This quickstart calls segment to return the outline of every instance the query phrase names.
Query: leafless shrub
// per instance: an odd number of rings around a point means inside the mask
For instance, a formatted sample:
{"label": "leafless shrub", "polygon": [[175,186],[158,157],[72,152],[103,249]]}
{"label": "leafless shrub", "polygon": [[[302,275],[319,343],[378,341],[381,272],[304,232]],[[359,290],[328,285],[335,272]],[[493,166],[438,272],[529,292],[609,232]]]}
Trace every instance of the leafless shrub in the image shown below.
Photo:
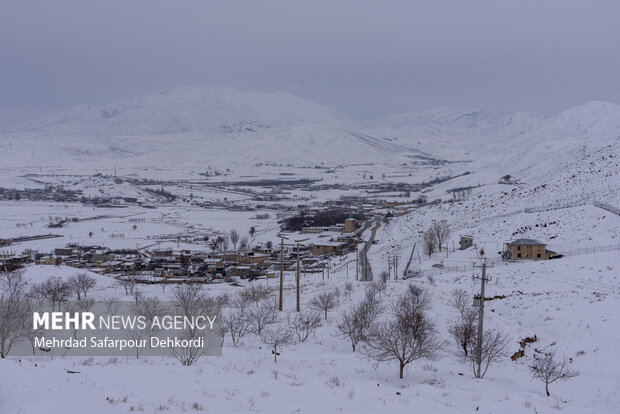
{"label": "leafless shrub", "polygon": [[390,275],[387,271],[383,271],[379,276],[379,280],[385,284],[389,280],[390,276]]}
{"label": "leafless shrub", "polygon": [[446,243],[451,231],[450,226],[446,220],[442,220],[440,221],[434,221],[431,225],[428,231],[429,231],[436,241],[439,252],[441,252],[444,245]]}
{"label": "leafless shrub", "polygon": [[223,318],[222,327],[223,333],[227,333],[230,334],[232,343],[236,347],[239,343],[240,339],[251,331],[251,325],[249,317],[249,312],[247,309],[247,302],[241,298],[237,298],[231,302],[231,306],[227,315]]}
{"label": "leafless shrub", "polygon": [[428,255],[429,258],[433,256],[431,255],[435,252],[437,248],[437,244],[435,236],[429,230],[424,233],[423,238],[423,248],[424,254]]}
{"label": "leafless shrub", "polygon": [[58,304],[58,309],[60,312],[61,304],[69,300],[71,296],[72,292],[71,286],[60,277],[51,277],[44,281],[34,286],[31,292],[34,297],[44,298],[51,303],[53,311]]}
{"label": "leafless shrub", "polygon": [[307,311],[302,312],[295,312],[293,315],[289,314],[287,320],[289,328],[296,334],[299,342],[305,342],[314,331],[314,330],[320,326],[322,322],[319,313]]}
{"label": "leafless shrub", "polygon": [[380,280],[377,280],[367,285],[366,290],[365,289],[366,296],[371,295],[373,295],[379,297],[382,295],[385,290],[386,286],[386,283]]}
{"label": "leafless shrub", "polygon": [[449,333],[457,344],[457,355],[461,358],[468,358],[471,350],[475,345],[476,337],[478,329],[477,324],[478,315],[476,311],[472,309],[465,309],[463,315],[455,322],[451,324],[448,328]]}
{"label": "leafless shrub", "polygon": [[254,302],[255,306],[258,307],[261,301],[268,299],[271,294],[271,290],[263,284],[258,284],[255,282],[248,287],[244,288],[240,295],[241,295],[242,299],[250,302]]}
{"label": "leafless shrub", "polygon": [[457,357],[467,359],[471,350],[475,345],[476,337],[478,329],[477,326],[478,313],[470,306],[470,296],[464,289],[453,289],[449,304],[458,312],[459,318],[448,327],[448,331],[457,345]]}
{"label": "leafless shrub", "polygon": [[340,388],[344,387],[344,380],[336,375],[333,375],[327,379],[326,384],[332,388]]}
{"label": "leafless shrub", "polygon": [[[78,312],[89,312],[95,304],[95,300],[91,298],[92,299],[84,299],[84,300],[68,302],[65,306],[65,312],[73,313]],[[77,326],[73,328],[73,336],[77,339],[78,328]]]}
{"label": "leafless shrub", "polygon": [[[221,310],[221,305],[219,301],[203,294],[202,289],[202,285],[194,284],[188,284],[177,287],[172,294],[172,305],[175,314],[190,318],[200,315],[213,317],[219,315]],[[175,347],[171,349],[173,355],[183,366],[190,366],[204,355],[205,349],[201,347]],[[202,335],[201,330],[195,325],[188,324],[178,335],[179,339],[184,340],[194,340]]]}
{"label": "leafless shrub", "polygon": [[507,349],[510,339],[502,330],[485,330],[482,337],[482,344],[479,350],[476,340],[471,344],[471,348],[468,354],[467,358],[471,361],[475,378],[483,378],[487,371],[490,364],[507,355]]}
{"label": "leafless shrub", "polygon": [[382,309],[381,304],[381,297],[377,290],[372,288],[367,290],[363,300],[342,313],[340,321],[337,324],[337,328],[340,334],[350,340],[354,353],[358,344],[366,339],[369,333],[373,328]]}
{"label": "leafless shrub", "polygon": [[136,295],[136,299],[132,307],[132,311],[135,315],[144,317],[147,323],[144,331],[146,335],[150,337],[154,336],[159,332],[159,328],[157,324],[153,324],[154,320],[165,315],[167,310],[163,303],[156,297],[144,297],[140,295]]}
{"label": "leafless shrub", "polygon": [[310,304],[310,307],[315,310],[320,311],[324,313],[324,318],[327,319],[327,315],[329,310],[336,308],[339,304],[338,297],[334,291],[330,291],[321,293],[315,297],[313,299]]}
{"label": "leafless shrub", "polygon": [[293,332],[287,327],[282,325],[281,325],[274,325],[265,329],[260,336],[262,342],[271,347],[272,353],[274,356],[274,362],[277,362],[277,356],[280,356],[279,351],[284,347],[295,343]]}
{"label": "leafless shrub", "polygon": [[354,290],[354,284],[351,282],[346,282],[344,285],[344,294],[349,300]]}
{"label": "leafless shrub", "polygon": [[249,310],[248,316],[254,325],[252,331],[258,335],[261,334],[265,327],[278,321],[278,303],[271,301],[264,301],[258,306]]}
{"label": "leafless shrub", "polygon": [[73,277],[69,279],[68,283],[72,290],[76,295],[78,300],[81,300],[82,294],[86,299],[88,291],[96,285],[96,279],[86,273],[79,273],[78,275]]}
{"label": "leafless shrub", "polygon": [[31,300],[26,294],[25,283],[20,272],[13,272],[2,275],[0,279],[0,357],[5,358],[14,344],[28,337],[28,333],[31,332],[32,325]]}
{"label": "leafless shrub", "polygon": [[117,279],[117,283],[124,288],[126,295],[134,294],[135,287],[137,283],[137,277],[134,275],[125,275]]}
{"label": "leafless shrub", "polygon": [[441,349],[443,344],[438,334],[434,324],[427,315],[430,302],[425,292],[418,289],[412,289],[402,296],[392,308],[392,317],[384,323],[375,325],[364,340],[361,350],[362,354],[378,363],[393,361],[398,361],[400,378],[403,378],[404,367],[415,360],[423,358],[430,359],[436,358]]}
{"label": "leafless shrub", "polygon": [[471,296],[463,289],[456,288],[451,293],[451,297],[448,304],[458,311],[461,317],[465,316],[466,312],[470,309]]}
{"label": "leafless shrub", "polygon": [[556,359],[555,351],[552,351],[543,355],[543,357],[535,358],[534,363],[529,368],[533,377],[538,379],[545,383],[545,391],[547,396],[550,396],[549,388],[549,384],[553,383],[559,380],[566,380],[578,376],[579,372],[569,367],[569,362],[565,356],[560,360]]}
{"label": "leafless shrub", "polygon": [[234,251],[235,250],[237,250],[237,245],[239,241],[240,236],[238,231],[233,229],[231,231],[230,229],[229,236],[231,242],[232,242]]}

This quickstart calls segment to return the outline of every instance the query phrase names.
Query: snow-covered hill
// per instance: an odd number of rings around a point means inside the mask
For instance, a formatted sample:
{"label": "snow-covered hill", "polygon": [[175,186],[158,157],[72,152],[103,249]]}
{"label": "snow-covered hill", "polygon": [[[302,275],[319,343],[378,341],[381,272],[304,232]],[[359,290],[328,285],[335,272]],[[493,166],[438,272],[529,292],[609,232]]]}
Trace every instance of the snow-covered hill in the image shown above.
{"label": "snow-covered hill", "polygon": [[223,87],[181,87],[99,106],[80,106],[15,127],[0,137],[3,150],[0,159],[5,166],[65,166],[86,162],[100,167],[118,163],[121,167],[155,166],[163,167],[213,165],[232,169],[260,164],[273,164],[303,166],[367,163],[397,165],[408,161],[432,158],[465,162],[446,167],[445,174],[458,175],[466,170],[473,173],[458,180],[463,186],[496,183],[500,177],[509,174],[523,186],[537,187],[544,184],[560,198],[596,199],[598,193],[616,199],[620,152],[620,105],[603,102],[592,102],[547,118],[538,114],[522,112],[498,119],[483,110],[436,108],[416,113],[392,115],[373,122],[359,123],[340,111],[303,100],[284,92],[268,94],[245,92]]}
{"label": "snow-covered hill", "polygon": [[180,88],[160,91],[144,97],[129,98],[101,106],[78,106],[48,117],[21,125],[0,136],[5,152],[3,158],[10,164],[25,164],[32,163],[48,165],[60,162],[99,161],[129,159],[140,164],[181,163],[233,165],[245,165],[249,162],[289,163],[311,165],[323,162],[334,164],[345,162],[391,162],[395,156],[405,159],[410,156],[427,155],[382,139],[337,110],[309,102],[283,92],[268,94],[242,92],[226,87]]}

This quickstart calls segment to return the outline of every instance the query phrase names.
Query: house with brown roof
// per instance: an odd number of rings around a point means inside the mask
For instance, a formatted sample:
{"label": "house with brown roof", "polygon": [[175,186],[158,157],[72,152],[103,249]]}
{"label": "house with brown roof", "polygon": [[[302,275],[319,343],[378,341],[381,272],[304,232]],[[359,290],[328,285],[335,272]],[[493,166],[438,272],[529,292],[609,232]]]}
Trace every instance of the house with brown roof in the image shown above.
{"label": "house with brown roof", "polygon": [[547,245],[539,241],[532,239],[518,239],[505,244],[503,256],[508,259],[515,260],[523,259],[538,260],[547,260],[551,257],[557,254],[551,250],[547,250]]}

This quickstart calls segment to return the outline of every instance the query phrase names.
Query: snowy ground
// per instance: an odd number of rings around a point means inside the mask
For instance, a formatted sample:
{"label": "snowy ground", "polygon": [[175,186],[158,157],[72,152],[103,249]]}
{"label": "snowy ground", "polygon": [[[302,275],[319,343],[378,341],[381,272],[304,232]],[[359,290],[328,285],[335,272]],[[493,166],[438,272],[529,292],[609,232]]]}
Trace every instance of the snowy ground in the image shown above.
{"label": "snowy ground", "polygon": [[[227,338],[222,357],[204,357],[195,366],[183,367],[173,358],[106,358],[8,359],[1,361],[0,410],[7,413],[68,412],[208,412],[372,412],[388,409],[392,412],[411,412],[412,407],[438,413],[479,412],[588,412],[615,413],[620,406],[617,390],[620,379],[615,362],[619,342],[617,327],[620,322],[616,309],[620,299],[619,256],[615,253],[598,253],[552,261],[509,264],[488,269],[493,279],[487,288],[488,296],[507,295],[505,299],[488,302],[486,322],[489,327],[501,327],[513,338],[510,351],[519,350],[518,339],[536,335],[539,341],[526,347],[526,357],[513,362],[507,358],[492,366],[484,380],[473,380],[470,367],[457,361],[451,354],[454,349],[450,343],[439,360],[413,363],[405,369],[405,379],[399,380],[397,365],[375,365],[352,352],[349,343],[336,335],[335,323],[339,313],[363,294],[364,282],[356,282],[352,300],[343,296],[339,309],[330,313],[326,322],[307,342],[284,349],[276,364],[270,353],[253,335],[244,337],[236,349]],[[546,397],[541,383],[531,380],[527,368],[535,349],[544,351],[554,348],[574,361],[573,366],[582,374],[568,382],[552,384],[552,397]],[[432,292],[434,318],[443,336],[447,338],[446,325],[456,315],[447,303],[453,288],[460,287],[472,292],[476,290],[469,273],[445,273],[434,278],[434,284],[425,279],[413,281]],[[323,282],[320,275],[307,276],[303,281],[304,308],[316,292],[345,285],[346,273],[342,270]],[[406,281],[390,281],[383,299],[387,304],[405,288]],[[101,280],[96,296],[125,295],[112,284]],[[293,276],[287,273],[286,309],[292,312],[294,305]],[[36,266],[28,270],[28,277],[37,278],[50,272],[48,267]],[[208,289],[233,291],[240,288],[211,285]],[[155,287],[143,287],[145,294],[157,294],[160,290]],[[58,272],[66,275],[75,269],[59,268]],[[67,375],[67,369],[81,372]]]}
{"label": "snowy ground", "polygon": [[[360,299],[367,283],[355,281],[355,256],[334,259],[329,281],[312,274],[303,279],[302,308],[306,309],[314,294],[338,287],[342,291],[347,279],[356,286],[352,299],[341,296],[341,304],[307,342],[285,348],[277,363],[255,335],[247,335],[236,348],[227,336],[222,357],[204,357],[191,367],[182,367],[174,358],[14,358],[0,359],[0,413],[114,413],[253,412],[276,413],[354,412],[513,413],[620,413],[618,361],[620,284],[620,216],[596,206],[596,200],[620,207],[617,126],[620,122],[616,106],[595,102],[546,120],[525,114],[496,123],[491,129],[444,130],[444,123],[407,127],[408,115],[378,127],[383,134],[456,162],[432,166],[398,161],[374,164],[358,147],[351,157],[361,161],[342,166],[336,151],[321,165],[316,144],[307,150],[311,162],[265,164],[245,158],[229,172],[230,150],[218,166],[203,165],[200,150],[179,167],[151,166],[140,158],[121,158],[117,164],[119,177],[173,181],[164,188],[182,199],[165,205],[133,184],[114,185],[109,178],[94,178],[93,173],[113,175],[116,162],[106,159],[66,166],[59,162],[1,170],[0,186],[8,188],[41,188],[23,174],[40,174],[47,183],[69,185],[90,195],[137,197],[143,202],[156,204],[156,210],[139,207],[93,209],[79,204],[0,201],[0,230],[2,238],[48,233],[61,234],[62,238],[25,242],[4,249],[20,252],[28,248],[46,252],[73,242],[123,248],[154,246],[208,250],[201,236],[237,229],[244,236],[253,225],[257,231],[254,243],[277,241],[278,218],[271,209],[267,220],[252,218],[263,211],[241,212],[200,208],[182,200],[191,194],[201,201],[245,200],[244,188],[220,190],[203,183],[264,178],[321,179],[320,184],[347,184],[350,188],[318,191],[290,190],[288,205],[296,206],[301,201],[338,200],[342,195],[368,195],[359,185],[385,182],[417,184],[442,177],[469,173],[427,188],[423,194],[430,200],[451,200],[450,189],[473,186],[472,191],[454,202],[428,205],[381,224],[368,254],[375,276],[388,269],[388,255],[397,255],[400,275],[411,257],[411,269],[423,271],[423,277],[408,281],[388,281],[384,302],[394,301],[409,283],[417,283],[433,295],[433,317],[443,338],[448,341],[447,324],[457,316],[447,304],[452,290],[460,287],[473,295],[479,288],[472,275],[479,272],[476,249],[484,248],[491,264],[486,296],[506,295],[487,304],[485,326],[502,328],[511,338],[509,353],[519,350],[518,340],[535,335],[539,341],[526,347],[525,357],[513,362],[507,357],[491,367],[484,379],[474,380],[470,367],[455,359],[451,341],[437,360],[414,362],[405,369],[405,379],[398,379],[397,365],[376,365],[360,357],[335,330],[339,314]],[[537,350],[567,355],[581,375],[569,381],[551,384],[551,397],[545,397],[543,384],[531,379],[527,368]],[[503,263],[497,254],[505,242],[518,238],[536,238],[567,257],[550,261]],[[447,248],[427,259],[420,249],[421,234],[435,220],[447,220],[452,228]],[[26,276],[32,282],[51,276],[71,277],[77,270],[65,267],[29,266]],[[95,275],[99,281],[94,296],[126,298],[124,290],[106,276]],[[294,310],[293,274],[286,274],[286,313]],[[456,250],[460,233],[474,236],[475,249]],[[45,227],[57,217],[81,219],[57,230]],[[208,293],[238,292],[240,288],[224,284],[206,286]],[[145,295],[169,296],[158,286],[140,286]],[[278,153],[278,136],[260,154]],[[510,184],[497,183],[506,174],[512,175]],[[199,174],[216,170],[222,175],[205,177]],[[277,280],[256,281],[275,287]],[[480,131],[488,131],[480,140],[474,140]],[[82,145],[95,153],[91,142]],[[172,155],[184,160],[184,152]],[[441,262],[443,270],[431,266]],[[156,157],[167,158],[164,150]],[[401,200],[394,193],[388,199]]]}

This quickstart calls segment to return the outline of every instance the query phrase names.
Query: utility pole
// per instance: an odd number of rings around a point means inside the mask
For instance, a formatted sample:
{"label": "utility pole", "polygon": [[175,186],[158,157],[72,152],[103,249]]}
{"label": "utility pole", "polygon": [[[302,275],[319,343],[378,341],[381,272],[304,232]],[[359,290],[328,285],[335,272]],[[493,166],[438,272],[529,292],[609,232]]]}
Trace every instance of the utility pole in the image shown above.
{"label": "utility pole", "polygon": [[356,244],[356,281],[360,280],[359,279],[359,251]]}
{"label": "utility pole", "polygon": [[296,277],[296,311],[300,313],[300,252],[299,241],[297,244],[297,256]]}
{"label": "utility pole", "polygon": [[[483,329],[484,312],[485,292],[485,283],[491,279],[486,276],[487,259],[483,257],[482,262],[482,275],[479,277],[475,276],[476,279],[480,278],[481,284],[479,298],[478,310],[479,314],[478,327],[478,332],[476,352],[476,364],[475,377],[480,379],[481,375],[482,355]],[[476,296],[474,297],[474,305],[475,303]]]}
{"label": "utility pole", "polygon": [[279,300],[279,311],[283,311],[283,282],[284,270],[283,272],[284,266],[284,240],[282,237],[281,242],[281,260],[280,275],[280,279]]}
{"label": "utility pole", "polygon": [[398,280],[398,256],[394,256],[394,280]]}
{"label": "utility pole", "polygon": [[300,313],[300,242],[306,241],[310,239],[308,238],[304,239],[294,241],[297,243],[297,256],[296,277],[296,311]]}

